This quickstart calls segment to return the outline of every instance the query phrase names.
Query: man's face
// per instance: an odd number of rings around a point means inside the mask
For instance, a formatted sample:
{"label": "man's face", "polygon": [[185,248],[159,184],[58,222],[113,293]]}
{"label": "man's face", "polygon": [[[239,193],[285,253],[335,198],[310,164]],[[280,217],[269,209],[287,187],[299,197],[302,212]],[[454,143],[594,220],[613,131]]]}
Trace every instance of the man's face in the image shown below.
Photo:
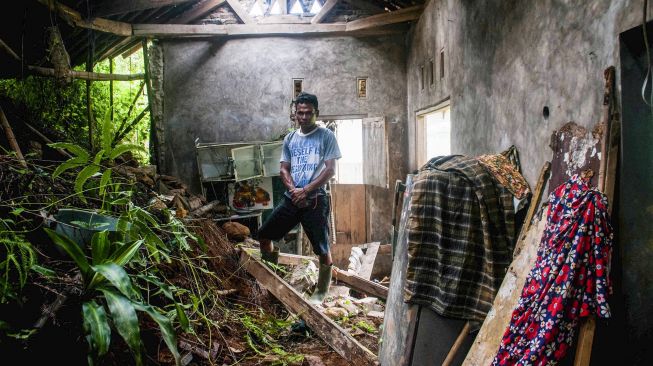
{"label": "man's face", "polygon": [[308,104],[301,103],[296,105],[296,119],[300,127],[309,127],[315,124],[316,118],[317,117],[314,109],[312,105]]}

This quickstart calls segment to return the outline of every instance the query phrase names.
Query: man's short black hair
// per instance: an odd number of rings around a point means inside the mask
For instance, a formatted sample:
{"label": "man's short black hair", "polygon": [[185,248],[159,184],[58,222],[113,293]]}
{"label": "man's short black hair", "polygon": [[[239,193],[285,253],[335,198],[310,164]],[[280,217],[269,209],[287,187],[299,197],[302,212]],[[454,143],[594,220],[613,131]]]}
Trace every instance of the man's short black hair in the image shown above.
{"label": "man's short black hair", "polygon": [[318,100],[316,96],[305,92],[300,92],[302,93],[298,94],[295,100],[295,104],[311,104],[315,110],[318,110]]}

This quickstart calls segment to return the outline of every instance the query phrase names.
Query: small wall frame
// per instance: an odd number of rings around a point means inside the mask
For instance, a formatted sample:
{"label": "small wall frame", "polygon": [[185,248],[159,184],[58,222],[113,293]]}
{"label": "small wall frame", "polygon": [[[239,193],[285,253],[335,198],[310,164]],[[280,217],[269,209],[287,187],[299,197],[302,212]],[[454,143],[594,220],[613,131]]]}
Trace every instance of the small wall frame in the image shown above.
{"label": "small wall frame", "polygon": [[367,98],[368,92],[368,78],[366,77],[359,77],[358,76],[356,85],[357,89],[357,94],[358,98]]}

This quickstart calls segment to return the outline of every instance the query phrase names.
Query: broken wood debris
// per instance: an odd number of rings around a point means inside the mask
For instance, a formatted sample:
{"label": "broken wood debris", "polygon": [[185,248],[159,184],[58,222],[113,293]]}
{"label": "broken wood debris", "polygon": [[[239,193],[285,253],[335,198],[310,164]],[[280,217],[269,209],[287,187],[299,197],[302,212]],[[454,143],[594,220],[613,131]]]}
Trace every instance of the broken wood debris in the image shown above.
{"label": "broken wood debris", "polygon": [[304,299],[301,294],[289,285],[268,267],[256,259],[246,250],[242,250],[240,258],[242,266],[253,276],[272,294],[306,322],[309,327],[339,354],[346,359],[357,365],[378,365],[377,357],[339,326]]}

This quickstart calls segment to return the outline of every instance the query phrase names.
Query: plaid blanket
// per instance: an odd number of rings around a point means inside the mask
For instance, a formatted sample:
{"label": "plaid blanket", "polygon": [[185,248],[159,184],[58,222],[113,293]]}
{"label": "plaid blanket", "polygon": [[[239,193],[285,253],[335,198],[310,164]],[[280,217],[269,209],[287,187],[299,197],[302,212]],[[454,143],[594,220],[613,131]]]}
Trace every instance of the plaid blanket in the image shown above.
{"label": "plaid blanket", "polygon": [[482,322],[490,308],[512,258],[514,243],[514,213],[511,192],[496,183],[476,159],[458,155],[435,157],[421,168],[414,180],[408,228],[408,263],[405,301],[426,305],[442,316]]}

